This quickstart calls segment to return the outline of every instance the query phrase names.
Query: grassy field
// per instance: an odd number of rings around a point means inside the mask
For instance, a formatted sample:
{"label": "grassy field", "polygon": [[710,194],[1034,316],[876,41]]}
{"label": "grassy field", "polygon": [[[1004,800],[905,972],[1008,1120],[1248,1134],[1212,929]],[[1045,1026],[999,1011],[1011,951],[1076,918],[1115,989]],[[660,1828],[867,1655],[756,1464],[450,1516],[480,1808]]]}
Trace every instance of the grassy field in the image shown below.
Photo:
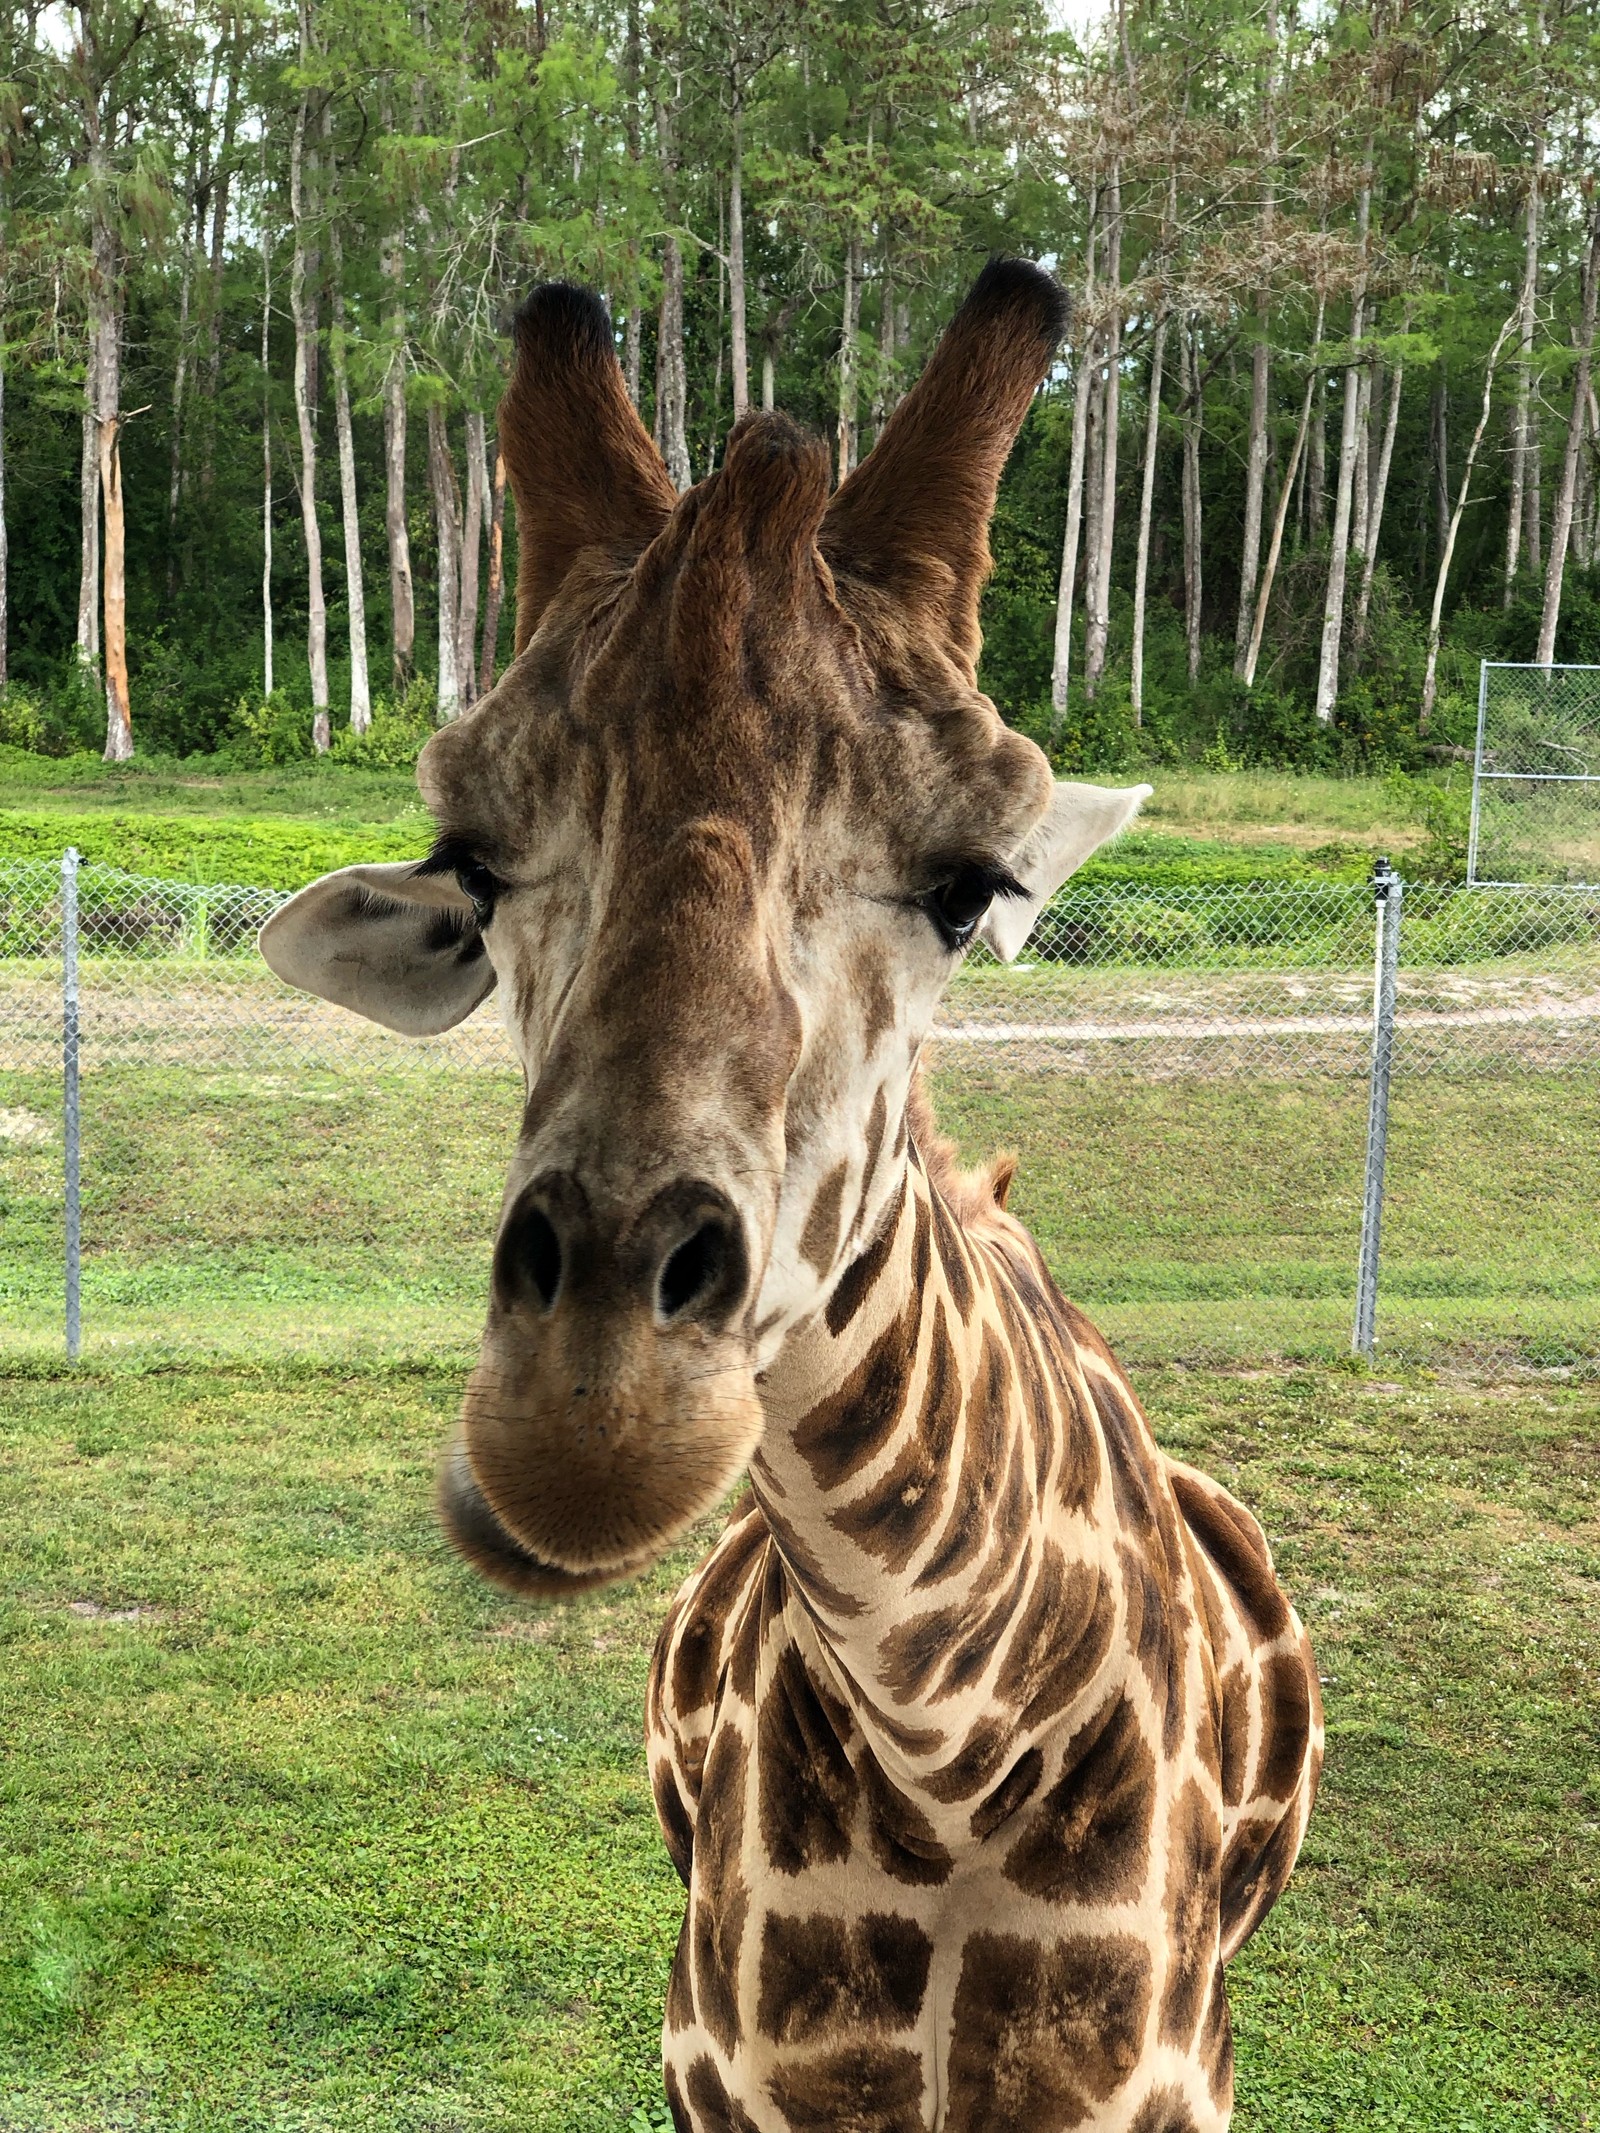
{"label": "grassy field", "polygon": [[[681,1899],[654,1832],[640,1756],[640,1699],[652,1630],[690,1550],[625,1592],[542,1614],[490,1593],[443,1551],[427,1511],[431,1463],[457,1398],[464,1353],[370,1364],[25,1370],[1,1380],[0,1525],[8,1568],[0,1629],[0,1712],[8,1748],[0,1817],[0,2118],[6,2133],[447,2133],[636,2133],[665,2124],[655,2069],[660,2002]],[[1600,1643],[1600,1393],[1554,1382],[1483,1388],[1367,1381],[1334,1371],[1145,1374],[1141,1386],[1167,1446],[1216,1470],[1260,1511],[1312,1629],[1326,1681],[1330,1753],[1323,1797],[1292,1890],[1233,1970],[1241,2133],[1592,2133],[1600,2121],[1600,1755],[1593,1693]]]}
{"label": "grassy field", "polygon": [[[75,843],[86,858],[157,876],[291,889],[340,864],[420,855],[432,831],[409,771],[301,763],[262,770],[219,769],[205,759],[106,766],[91,756],[56,762],[0,747],[0,859],[56,859],[66,844]],[[1085,872],[1085,879],[1156,878],[1182,868],[1233,879],[1360,877],[1378,849],[1401,854],[1421,843],[1414,788],[1403,780],[1309,777],[1253,772],[1218,774],[1161,770],[1140,828]]]}
{"label": "grassy field", "polygon": [[[392,1344],[470,1338],[482,1312],[489,1244],[519,1109],[513,1078],[490,1073],[196,1071],[174,1067],[101,1070],[84,1078],[85,1324],[89,1352],[251,1353],[261,1344],[383,1352]],[[969,1063],[937,1077],[940,1117],[973,1158],[1010,1146],[1023,1158],[1012,1202],[1035,1229],[1059,1276],[1129,1355],[1145,1360],[1337,1355],[1349,1344],[1368,1095],[1359,1076],[1283,1082],[984,1074]],[[1479,1342],[1544,1363],[1600,1354],[1600,1232],[1592,1192],[1600,1167],[1600,1081],[1594,1072],[1402,1078],[1392,1109],[1380,1335],[1392,1349],[1443,1355]],[[58,1338],[61,1307],[61,1156],[57,1076],[0,1074],[0,1352],[41,1353]]]}

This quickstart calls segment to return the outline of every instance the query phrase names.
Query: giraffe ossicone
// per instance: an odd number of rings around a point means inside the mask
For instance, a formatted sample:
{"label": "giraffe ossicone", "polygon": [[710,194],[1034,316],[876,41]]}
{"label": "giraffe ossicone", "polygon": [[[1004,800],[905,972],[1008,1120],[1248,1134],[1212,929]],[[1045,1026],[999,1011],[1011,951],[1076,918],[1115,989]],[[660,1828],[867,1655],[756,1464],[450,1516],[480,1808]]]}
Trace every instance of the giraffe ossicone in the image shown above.
{"label": "giraffe ossicone", "polygon": [[989,266],[863,463],[830,495],[827,451],[778,414],[746,417],[713,475],[680,498],[626,395],[603,305],[555,284],[524,306],[500,425],[520,537],[516,663],[476,710],[429,741],[418,771],[440,838],[419,867],[352,867],[306,889],[263,929],[262,953],[284,978],[403,1032],[447,1029],[495,990],[527,1087],[495,1244],[483,1345],[440,1476],[443,1521],[470,1560],[512,1591],[557,1599],[640,1571],[749,1472],[749,1489],[667,1618],[651,1670],[646,1732],[656,1808],[689,1897],[665,2012],[664,2077],[675,2126],[707,2133],[1211,2133],[1230,2117],[1233,2067],[1223,1967],[1286,1885],[1316,1788],[1322,1727],[1314,1662],[1255,1519],[1212,1481],[1162,1454],[1107,1344],[1061,1294],[1005,1199],[1013,1165],[963,1175],[935,1130],[918,1069],[944,987],[972,942],[1012,958],[1060,882],[1134,816],[1148,790],[1065,784],[977,690],[978,608],[999,471],[1065,325],[1065,298],[1045,273],[1008,260]]}

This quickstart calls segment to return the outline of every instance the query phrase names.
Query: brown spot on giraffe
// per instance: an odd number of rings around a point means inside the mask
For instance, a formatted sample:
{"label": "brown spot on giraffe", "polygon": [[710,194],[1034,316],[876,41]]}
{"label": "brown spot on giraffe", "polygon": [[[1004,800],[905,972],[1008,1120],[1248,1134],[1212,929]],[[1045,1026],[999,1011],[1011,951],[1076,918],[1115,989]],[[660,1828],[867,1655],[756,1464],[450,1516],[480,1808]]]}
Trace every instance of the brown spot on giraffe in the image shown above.
{"label": "brown spot on giraffe", "polygon": [[673,2123],[703,2133],[1041,2133],[1098,2120],[1153,2133],[1224,2124],[1233,2078],[1221,1967],[1284,1886],[1312,1804],[1322,1734],[1312,1661],[1255,1523],[1222,1489],[1161,1455],[1123,1372],[1007,1208],[1008,1162],[963,1174],[934,1122],[915,1067],[967,941],[1009,960],[1072,869],[1131,820],[1145,794],[1063,782],[977,689],[979,602],[999,471],[1060,336],[1063,300],[1046,275],[1003,260],[990,265],[863,464],[832,495],[826,448],[774,413],[737,424],[715,473],[680,498],[626,395],[604,306],[562,285],[538,291],[520,315],[501,431],[521,535],[516,660],[496,690],[427,745],[417,775],[440,836],[423,863],[349,869],[301,892],[263,929],[263,954],[287,980],[413,1036],[452,1027],[499,986],[527,1089],[492,1255],[484,1337],[438,1486],[444,1524],[472,1563],[527,1599],[550,1600],[637,1575],[720,1503],[747,1467],[752,1490],[670,1612],[645,1700],[652,1792],[688,1901],[662,2046]]}
{"label": "brown spot on giraffe", "polygon": [[981,1931],[967,1938],[952,2017],[957,2042],[950,2055],[946,2128],[955,2133],[1068,2133],[1122,2087],[1136,2066],[1150,1995],[1150,1960],[1147,1950],[1129,1934],[1064,1934],[1049,1943],[1019,1934]]}
{"label": "brown spot on giraffe", "polygon": [[825,1912],[802,1916],[773,1913],[768,1918],[761,1948],[757,2021],[763,2034],[783,2044],[813,2044],[864,2031],[896,2031],[913,2025],[923,2006],[933,1949],[931,1938],[916,1921],[890,1913],[870,1912],[855,1920]]}

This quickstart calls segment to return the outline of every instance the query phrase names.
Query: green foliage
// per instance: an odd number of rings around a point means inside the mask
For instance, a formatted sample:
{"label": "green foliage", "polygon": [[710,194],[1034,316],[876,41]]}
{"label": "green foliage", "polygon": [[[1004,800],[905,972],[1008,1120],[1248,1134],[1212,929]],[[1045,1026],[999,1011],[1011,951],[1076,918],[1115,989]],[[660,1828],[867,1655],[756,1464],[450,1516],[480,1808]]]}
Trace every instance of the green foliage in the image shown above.
{"label": "green foliage", "polygon": [[89,812],[11,808],[0,826],[0,856],[52,862],[71,844],[87,859],[142,875],[203,883],[233,883],[289,890],[324,873],[354,863],[419,858],[427,849],[430,834],[423,821],[344,828],[314,821],[141,814],[111,808]]}
{"label": "green foliage", "polygon": [[360,736],[346,725],[336,735],[329,753],[335,761],[377,768],[400,768],[413,765],[422,747],[436,729],[437,692],[433,685],[417,677],[398,699],[380,695],[373,701],[370,727]]}

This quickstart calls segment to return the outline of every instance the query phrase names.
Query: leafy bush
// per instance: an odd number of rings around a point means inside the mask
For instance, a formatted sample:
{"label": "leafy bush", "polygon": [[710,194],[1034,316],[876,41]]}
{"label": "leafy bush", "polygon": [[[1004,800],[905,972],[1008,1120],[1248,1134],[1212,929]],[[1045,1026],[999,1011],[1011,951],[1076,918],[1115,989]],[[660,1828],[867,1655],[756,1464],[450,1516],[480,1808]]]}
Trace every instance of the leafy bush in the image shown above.
{"label": "leafy bush", "polygon": [[436,729],[436,690],[433,684],[415,677],[398,699],[380,695],[373,703],[370,728],[360,736],[346,726],[335,735],[330,751],[332,760],[380,768],[401,768],[414,763],[423,745]]}
{"label": "leafy bush", "polygon": [[234,744],[229,752],[236,758],[270,767],[309,759],[313,756],[312,715],[306,707],[290,700],[285,691],[277,690],[264,699],[239,698],[233,710],[230,733]]}
{"label": "leafy bush", "polygon": [[55,686],[25,688],[17,681],[0,690],[0,743],[49,758],[61,758],[100,747],[104,718],[96,676],[80,667],[75,656]]}

